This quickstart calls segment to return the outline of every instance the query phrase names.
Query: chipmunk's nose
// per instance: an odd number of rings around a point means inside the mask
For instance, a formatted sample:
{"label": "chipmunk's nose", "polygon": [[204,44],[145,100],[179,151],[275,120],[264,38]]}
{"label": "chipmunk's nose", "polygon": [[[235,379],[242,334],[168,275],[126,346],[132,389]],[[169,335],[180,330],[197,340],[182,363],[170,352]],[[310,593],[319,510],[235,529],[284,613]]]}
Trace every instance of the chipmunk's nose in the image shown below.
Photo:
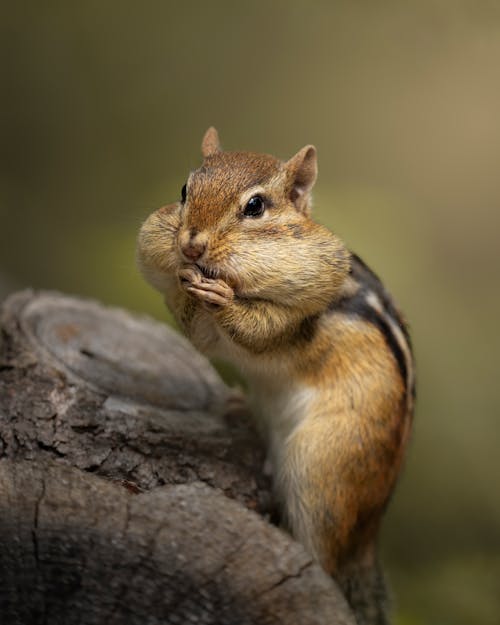
{"label": "chipmunk's nose", "polygon": [[197,232],[195,229],[191,229],[182,233],[180,239],[180,248],[182,253],[188,260],[195,261],[201,257],[206,250],[207,244],[206,236],[202,233]]}

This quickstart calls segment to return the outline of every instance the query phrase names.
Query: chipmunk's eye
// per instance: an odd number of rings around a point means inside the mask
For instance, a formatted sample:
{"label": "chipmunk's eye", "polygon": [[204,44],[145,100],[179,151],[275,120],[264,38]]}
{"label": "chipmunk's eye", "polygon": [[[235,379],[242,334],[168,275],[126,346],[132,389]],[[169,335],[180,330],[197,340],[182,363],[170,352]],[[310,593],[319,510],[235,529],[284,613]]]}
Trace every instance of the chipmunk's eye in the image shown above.
{"label": "chipmunk's eye", "polygon": [[181,202],[184,204],[186,200],[187,190],[187,186],[188,185],[184,184],[181,191]]}
{"label": "chipmunk's eye", "polygon": [[246,217],[252,217],[254,218],[262,216],[265,210],[265,203],[263,198],[259,195],[255,195],[248,201],[244,208],[243,213]]}

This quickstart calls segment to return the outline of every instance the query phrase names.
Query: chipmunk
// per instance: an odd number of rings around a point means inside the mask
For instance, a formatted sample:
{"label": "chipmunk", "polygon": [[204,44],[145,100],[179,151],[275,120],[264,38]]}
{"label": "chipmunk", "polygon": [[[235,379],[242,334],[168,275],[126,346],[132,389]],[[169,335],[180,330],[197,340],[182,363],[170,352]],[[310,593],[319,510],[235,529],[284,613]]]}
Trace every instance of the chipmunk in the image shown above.
{"label": "chipmunk", "polygon": [[267,154],[222,151],[216,129],[210,127],[202,140],[203,165],[189,175],[179,201],[157,210],[143,223],[138,240],[138,264],[145,278],[165,296],[166,303],[192,343],[204,353],[233,363],[247,379],[256,417],[267,438],[275,492],[282,516],[282,524],[340,584],[360,623],[386,623],[383,582],[376,558],[376,539],[380,521],[400,471],[410,432],[414,399],[414,369],[409,334],[400,312],[376,275],[329,230],[311,219],[311,191],[317,176],[317,155],[314,146],[306,146],[285,162]]}

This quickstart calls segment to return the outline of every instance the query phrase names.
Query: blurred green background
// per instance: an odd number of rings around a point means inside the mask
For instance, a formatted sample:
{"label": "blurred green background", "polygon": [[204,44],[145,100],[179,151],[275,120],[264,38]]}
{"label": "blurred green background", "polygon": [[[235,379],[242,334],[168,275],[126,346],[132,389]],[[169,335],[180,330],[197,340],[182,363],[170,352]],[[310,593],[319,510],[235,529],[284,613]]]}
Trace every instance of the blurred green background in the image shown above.
{"label": "blurred green background", "polygon": [[321,170],[315,193],[316,217],[341,235],[385,280],[411,321],[419,368],[419,394],[415,433],[406,469],[386,519],[382,545],[396,600],[396,620],[399,625],[491,625],[500,623],[500,477],[498,407],[500,212],[500,2],[481,0],[307,2],[297,0],[182,2],[83,1],[59,2],[49,0],[4,4],[0,21],[1,110],[0,123],[0,295],[24,286],[63,290],[166,318],[160,296],[143,283],[134,265],[134,243],[139,224],[152,209],[177,198],[188,171],[200,163],[199,146],[204,129],[214,123],[226,149],[253,149],[287,158],[308,142],[317,145]]}

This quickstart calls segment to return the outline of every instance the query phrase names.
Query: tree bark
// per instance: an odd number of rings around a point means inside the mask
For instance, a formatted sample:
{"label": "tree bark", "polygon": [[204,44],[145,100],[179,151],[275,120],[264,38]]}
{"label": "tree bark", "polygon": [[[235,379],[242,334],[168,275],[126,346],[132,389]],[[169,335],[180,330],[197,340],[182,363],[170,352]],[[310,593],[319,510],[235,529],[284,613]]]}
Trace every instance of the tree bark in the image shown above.
{"label": "tree bark", "polygon": [[292,539],[269,522],[270,497],[269,482],[262,472],[264,453],[241,394],[227,388],[210,365],[187,341],[161,324],[95,303],[53,293],[20,292],[5,300],[0,313],[0,609],[2,624],[200,623],[229,624],[354,624],[353,618],[337,586]]}

